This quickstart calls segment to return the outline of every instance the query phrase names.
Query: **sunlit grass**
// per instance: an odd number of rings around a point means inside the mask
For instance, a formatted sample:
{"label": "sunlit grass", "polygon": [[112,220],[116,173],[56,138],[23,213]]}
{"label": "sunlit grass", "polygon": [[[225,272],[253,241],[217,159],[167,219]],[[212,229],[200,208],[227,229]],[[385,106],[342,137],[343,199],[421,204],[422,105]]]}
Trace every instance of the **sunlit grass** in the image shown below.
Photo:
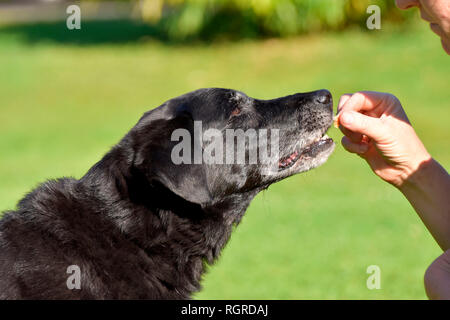
{"label": "sunlit grass", "polygon": [[[0,210],[13,209],[20,198],[38,183],[48,178],[64,176],[80,177],[133,126],[143,112],[177,95],[202,87],[229,87],[241,90],[256,98],[272,98],[297,92],[328,88],[336,99],[343,93],[366,89],[392,92],[401,99],[412,122],[431,153],[448,169],[450,162],[449,134],[448,126],[450,99],[449,82],[450,64],[436,37],[421,27],[406,34],[386,30],[362,33],[356,31],[283,40],[251,41],[210,45],[170,46],[155,42],[139,42],[123,45],[81,46],[48,42],[28,44],[18,35],[0,34]],[[422,281],[423,274],[428,264],[441,252],[407,202],[395,189],[376,178],[359,158],[348,154],[338,145],[329,162],[317,170],[290,178],[273,186],[256,198],[216,265],[211,267],[203,282],[204,288],[196,297],[207,299],[235,298],[264,299],[344,299],[425,298]],[[382,273],[382,290],[366,289],[366,268],[373,264],[380,266]],[[339,142],[340,134],[333,128],[329,134]]]}

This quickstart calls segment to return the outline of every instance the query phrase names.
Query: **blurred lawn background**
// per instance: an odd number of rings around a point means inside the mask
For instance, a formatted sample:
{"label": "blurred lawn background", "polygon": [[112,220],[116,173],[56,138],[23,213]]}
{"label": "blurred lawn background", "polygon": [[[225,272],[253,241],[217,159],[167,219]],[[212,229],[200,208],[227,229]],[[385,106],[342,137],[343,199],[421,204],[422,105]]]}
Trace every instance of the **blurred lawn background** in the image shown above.
{"label": "blurred lawn background", "polygon": [[[137,122],[142,113],[173,97],[201,87],[226,87],[240,90],[255,98],[269,99],[294,93],[326,88],[332,92],[336,103],[341,94],[362,90],[388,91],[399,97],[419,135],[433,156],[448,169],[450,164],[449,133],[448,127],[450,100],[449,80],[450,62],[439,41],[417,17],[400,14],[385,1],[387,21],[379,31],[364,30],[365,7],[354,17],[346,11],[338,11],[336,23],[329,23],[318,14],[313,20],[319,27],[288,29],[267,22],[272,13],[262,14],[255,26],[244,18],[236,29],[229,27],[217,32],[223,24],[208,24],[209,9],[204,9],[188,33],[178,24],[189,3],[177,1],[167,15],[151,16],[142,13],[142,20],[84,21],[80,31],[67,31],[64,22],[35,22],[31,24],[9,24],[0,26],[0,211],[14,208],[18,200],[41,181],[62,176],[80,177]],[[423,274],[427,267],[441,252],[410,206],[400,193],[374,176],[367,165],[356,156],[346,153],[339,144],[341,134],[333,127],[329,133],[337,143],[336,151],[325,165],[313,171],[292,177],[274,185],[255,199],[219,260],[204,277],[203,290],[195,296],[200,299],[424,299]],[[366,267],[377,264],[381,269],[381,290],[367,290]],[[309,8],[320,2],[322,13],[341,1],[289,1],[282,2]],[[256,15],[257,1],[249,1],[255,8],[238,9],[247,14]],[[309,25],[298,15],[299,26]],[[287,15],[300,12],[291,6]],[[278,18],[282,26],[289,19]],[[279,3],[269,0],[258,3]]]}

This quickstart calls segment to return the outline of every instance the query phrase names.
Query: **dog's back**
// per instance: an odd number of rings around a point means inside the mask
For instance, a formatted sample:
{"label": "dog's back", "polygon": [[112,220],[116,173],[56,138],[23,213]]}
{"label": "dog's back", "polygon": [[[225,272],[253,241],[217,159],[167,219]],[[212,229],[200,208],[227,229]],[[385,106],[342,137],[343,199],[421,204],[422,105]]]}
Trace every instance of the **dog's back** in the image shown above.
{"label": "dog's back", "polygon": [[[21,200],[16,211],[6,212],[0,223],[0,299],[185,299],[200,288],[199,280],[204,269],[203,260],[211,261],[216,258],[230,233],[231,229],[215,218],[213,220],[199,218],[204,215],[199,206],[192,206],[179,197],[166,195],[166,189],[139,186],[149,192],[147,201],[155,206],[155,210],[146,205],[137,205],[125,197],[119,196],[121,187],[116,185],[114,176],[109,182],[98,177],[105,176],[102,167],[108,167],[103,159],[100,166],[94,166],[84,179],[78,180],[64,178],[44,183]],[[76,266],[80,272],[80,288],[68,286],[71,266]],[[89,182],[97,179],[102,181],[97,185]],[[208,224],[211,235],[207,232],[204,224]],[[163,209],[158,209],[158,203],[162,204]],[[193,223],[191,217],[197,217]]]}
{"label": "dog's back", "polygon": [[[105,213],[107,209],[99,198],[92,198],[92,190],[86,190],[85,184],[73,179],[60,179],[44,183],[25,197],[19,204],[16,211],[6,212],[0,223],[0,299],[42,299],[55,298],[60,299],[155,298],[162,297],[148,276],[153,273],[154,263],[132,239],[127,239]],[[76,266],[80,271],[81,288],[70,287],[67,282],[71,275],[70,266]]]}
{"label": "dog's back", "polygon": [[67,297],[72,293],[68,290],[63,290],[65,268],[69,265],[65,259],[68,253],[74,250],[69,246],[65,247],[61,244],[70,244],[71,238],[70,228],[73,221],[69,213],[73,211],[76,217],[75,203],[76,199],[71,195],[76,181],[68,178],[44,183],[21,200],[16,211],[6,212],[0,223],[0,271],[1,275],[0,280],[0,298],[34,298],[54,296],[56,292],[47,292],[51,290],[56,291],[61,290],[62,297]]}

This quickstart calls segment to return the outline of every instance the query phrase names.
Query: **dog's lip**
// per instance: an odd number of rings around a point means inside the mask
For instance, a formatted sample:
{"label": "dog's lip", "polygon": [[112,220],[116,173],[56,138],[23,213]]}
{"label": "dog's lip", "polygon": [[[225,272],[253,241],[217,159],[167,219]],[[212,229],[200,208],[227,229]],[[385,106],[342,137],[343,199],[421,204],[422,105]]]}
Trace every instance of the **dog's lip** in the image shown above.
{"label": "dog's lip", "polygon": [[333,141],[325,132],[319,139],[315,140],[311,143],[304,147],[300,150],[296,150],[289,155],[280,159],[278,163],[278,170],[280,171],[285,170],[291,167],[301,159],[304,158],[312,158],[316,156],[321,151],[329,145],[333,144]]}
{"label": "dog's lip", "polygon": [[309,145],[302,151],[302,155],[305,156],[309,157],[313,157],[317,156],[317,154],[329,145],[333,143],[333,140],[326,134],[323,136],[318,140]]}

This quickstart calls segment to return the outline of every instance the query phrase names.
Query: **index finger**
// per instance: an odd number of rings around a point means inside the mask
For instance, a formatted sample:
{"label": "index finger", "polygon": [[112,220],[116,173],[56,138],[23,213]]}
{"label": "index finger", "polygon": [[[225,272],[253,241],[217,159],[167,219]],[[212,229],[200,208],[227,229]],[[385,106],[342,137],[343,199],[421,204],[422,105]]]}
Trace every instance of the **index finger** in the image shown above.
{"label": "index finger", "polygon": [[371,116],[375,116],[379,117],[385,110],[396,98],[392,94],[369,91],[361,91],[354,94],[348,99],[345,102],[338,111],[340,113],[344,111],[350,111],[363,112]]}

